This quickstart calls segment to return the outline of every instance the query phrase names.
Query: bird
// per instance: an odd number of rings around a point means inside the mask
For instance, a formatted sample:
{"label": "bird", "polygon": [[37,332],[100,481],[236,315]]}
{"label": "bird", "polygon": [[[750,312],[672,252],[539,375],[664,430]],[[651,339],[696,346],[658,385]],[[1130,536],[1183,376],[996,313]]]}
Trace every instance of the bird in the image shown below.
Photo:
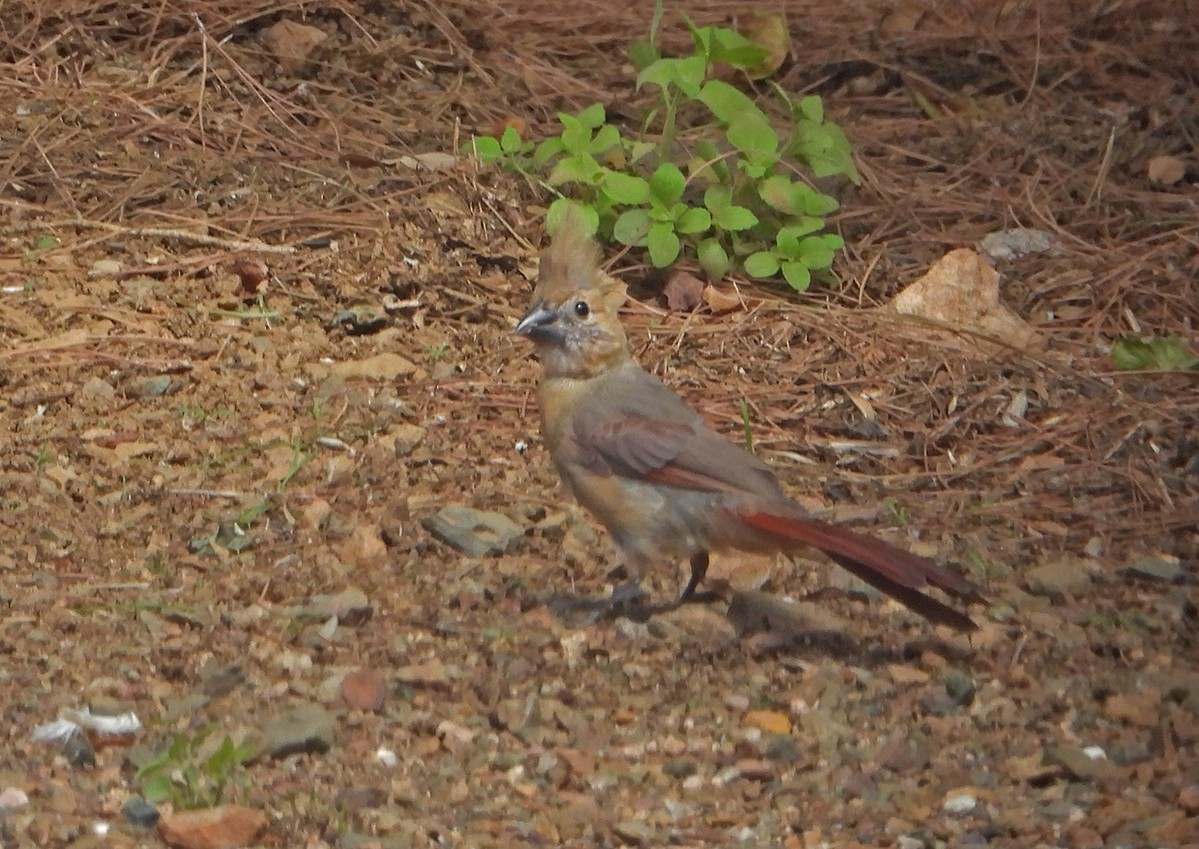
{"label": "bird", "polygon": [[807,554],[813,549],[933,623],[966,632],[978,629],[967,614],[925,592],[932,587],[966,602],[984,600],[982,589],[956,571],[882,540],[814,517],[786,493],[772,469],[755,455],[717,433],[677,393],[635,361],[618,313],[627,298],[625,284],[602,271],[599,243],[588,233],[584,214],[577,205],[567,205],[541,258],[531,304],[514,331],[532,342],[542,368],[537,393],[543,441],[567,491],[609,532],[633,588],[655,564],[689,562],[690,576],[676,603],[695,600],[713,552],[738,551],[758,553]]}

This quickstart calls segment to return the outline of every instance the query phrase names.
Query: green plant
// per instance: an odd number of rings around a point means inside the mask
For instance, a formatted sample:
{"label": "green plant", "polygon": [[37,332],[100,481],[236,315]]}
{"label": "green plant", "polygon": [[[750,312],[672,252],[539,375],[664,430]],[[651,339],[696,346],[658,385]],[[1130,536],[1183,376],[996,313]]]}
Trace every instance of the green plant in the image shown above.
{"label": "green plant", "polygon": [[253,750],[248,746],[237,744],[228,735],[214,745],[212,734],[216,726],[211,726],[192,735],[178,733],[169,745],[141,766],[136,774],[136,779],[141,782],[143,796],[151,805],[170,800],[177,808],[192,809],[214,807],[224,801],[228,786],[241,768],[253,756]]}
{"label": "green plant", "polygon": [[907,527],[910,523],[910,515],[903,505],[891,498],[886,498],[883,503],[885,508],[891,516],[894,521],[902,527]]}
{"label": "green plant", "polygon": [[433,364],[439,363],[446,358],[452,353],[452,349],[449,344],[444,342],[434,345],[427,346],[426,350],[430,359]]}
{"label": "green plant", "polygon": [[658,3],[649,41],[636,43],[630,53],[640,69],[635,87],[653,89],[656,96],[636,137],[625,137],[597,103],[573,115],[560,113],[561,132],[534,145],[511,126],[498,137],[476,136],[467,147],[484,163],[494,163],[558,194],[547,215],[547,228],[553,231],[571,194],[584,209],[584,218],[594,233],[625,245],[645,248],[654,267],[667,267],[684,254],[693,254],[709,279],[718,280],[731,270],[759,278],[783,277],[794,289],[805,290],[815,276],[827,279],[834,254],[844,245],[838,234],[824,233],[825,217],[838,208],[837,200],[815,189],[802,175],[806,172],[817,178],[839,175],[858,181],[847,138],[836,124],[825,120],[821,98],[813,95],[796,100],[778,85],[771,84],[784,113],[777,126],[753,98],[716,75],[723,65],[745,73],[761,64],[768,51],[733,30],[720,27],[699,27],[684,16],[695,46],[688,57],[663,57],[654,45],[662,6]]}
{"label": "green plant", "polygon": [[1112,346],[1111,357],[1114,365],[1118,370],[1179,371],[1199,369],[1199,358],[1190,354],[1182,340],[1176,337],[1150,337],[1143,339],[1128,337],[1121,340]]}
{"label": "green plant", "polygon": [[282,493],[291,483],[305,466],[316,456],[316,451],[309,449],[302,449],[297,446],[293,446],[293,458],[288,470],[278,484],[276,488],[278,492]]}
{"label": "green plant", "polygon": [[739,409],[742,421],[744,443],[747,451],[754,454],[754,446],[749,407],[748,402],[743,398],[738,401]]}

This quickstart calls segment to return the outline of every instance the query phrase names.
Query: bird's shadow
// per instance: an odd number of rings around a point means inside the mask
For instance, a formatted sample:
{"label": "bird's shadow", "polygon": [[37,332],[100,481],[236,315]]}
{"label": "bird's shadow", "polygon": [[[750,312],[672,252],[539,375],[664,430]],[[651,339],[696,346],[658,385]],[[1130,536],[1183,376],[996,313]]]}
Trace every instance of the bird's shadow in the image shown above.
{"label": "bird's shadow", "polygon": [[[733,592],[730,600],[720,593],[699,593],[685,604],[704,604],[730,621],[735,635],[723,648],[738,655],[748,652],[756,657],[810,659],[815,656],[869,668],[910,661],[932,651],[952,662],[965,662],[974,653],[969,649],[927,633],[901,643],[882,643],[850,633],[847,627],[829,621],[834,617],[815,612],[814,606],[804,606],[764,592]],[[562,623],[574,629],[623,618],[640,623],[650,623],[654,617],[682,607],[679,601],[655,603],[639,588],[632,584],[618,586],[611,595],[598,597],[555,594],[526,600],[526,606],[544,606]]]}

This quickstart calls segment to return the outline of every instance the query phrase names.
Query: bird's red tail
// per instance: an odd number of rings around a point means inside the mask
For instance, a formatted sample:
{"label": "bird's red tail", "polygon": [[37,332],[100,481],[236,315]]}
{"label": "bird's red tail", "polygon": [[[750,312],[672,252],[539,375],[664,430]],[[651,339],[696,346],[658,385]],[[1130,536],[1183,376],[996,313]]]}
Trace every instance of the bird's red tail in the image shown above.
{"label": "bird's red tail", "polygon": [[738,514],[747,525],[786,541],[820,550],[845,569],[932,622],[964,631],[976,630],[978,626],[966,615],[921,592],[922,588],[933,587],[967,600],[981,600],[982,592],[976,585],[953,571],[881,540],[814,519],[779,513],[757,511]]}

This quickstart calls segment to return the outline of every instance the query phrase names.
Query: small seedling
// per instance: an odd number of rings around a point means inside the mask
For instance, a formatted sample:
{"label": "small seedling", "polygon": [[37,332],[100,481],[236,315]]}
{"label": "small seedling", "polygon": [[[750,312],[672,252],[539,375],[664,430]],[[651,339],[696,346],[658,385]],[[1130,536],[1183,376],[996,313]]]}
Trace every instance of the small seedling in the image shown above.
{"label": "small seedling", "polygon": [[1199,369],[1199,358],[1190,354],[1182,340],[1176,337],[1150,337],[1143,339],[1129,337],[1121,340],[1112,347],[1111,355],[1114,366],[1120,370],[1169,371],[1182,371]]}
{"label": "small seedling", "polygon": [[910,523],[910,515],[903,505],[891,498],[884,499],[884,506],[895,522],[902,527],[907,527]]}
{"label": "small seedling", "polygon": [[572,114],[560,113],[561,132],[534,144],[509,125],[499,137],[476,136],[467,147],[485,164],[495,163],[558,195],[547,214],[547,228],[553,232],[568,203],[578,203],[589,230],[602,238],[645,249],[654,267],[667,267],[684,255],[693,255],[709,279],[718,280],[732,270],[767,280],[781,275],[795,290],[806,290],[814,278],[829,280],[833,256],[844,244],[838,235],[820,232],[839,202],[813,187],[807,177],[844,176],[857,183],[848,140],[836,124],[825,120],[822,99],[813,95],[796,100],[778,85],[771,85],[784,114],[772,119],[755,99],[717,75],[726,66],[752,77],[770,52],[737,32],[723,27],[699,27],[684,16],[694,42],[690,56],[662,57],[655,44],[663,8],[657,3],[649,40],[635,44],[629,53],[639,70],[636,89],[652,89],[655,96],[638,133],[628,138],[608,118],[601,103]]}
{"label": "small seedling", "polygon": [[253,755],[253,750],[247,746],[237,744],[227,735],[215,747],[211,742],[214,725],[191,735],[184,733],[177,734],[170,745],[141,766],[136,775],[142,786],[142,796],[153,805],[170,800],[177,808],[190,809],[214,807],[222,803],[233,780]]}
{"label": "small seedling", "polygon": [[744,399],[740,399],[738,403],[742,421],[745,448],[752,454],[754,451],[754,446],[748,402]]}
{"label": "small seedling", "polygon": [[440,344],[428,346],[426,350],[430,359],[433,364],[439,363],[448,356],[452,351],[451,346],[447,343],[440,343]]}

